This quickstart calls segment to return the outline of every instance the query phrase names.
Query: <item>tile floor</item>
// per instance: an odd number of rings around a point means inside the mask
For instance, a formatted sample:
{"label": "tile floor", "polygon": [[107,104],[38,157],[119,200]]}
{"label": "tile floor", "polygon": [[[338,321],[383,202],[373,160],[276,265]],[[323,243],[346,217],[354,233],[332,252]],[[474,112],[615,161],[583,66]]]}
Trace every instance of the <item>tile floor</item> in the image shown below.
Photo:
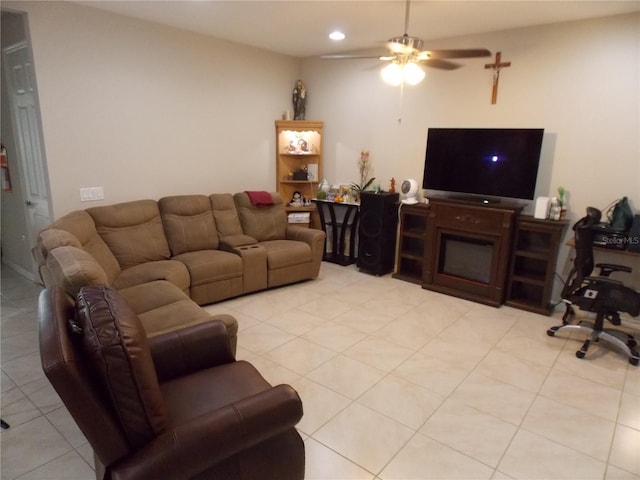
{"label": "tile floor", "polygon": [[[640,479],[640,370],[615,353],[595,347],[587,359],[579,360],[573,354],[580,344],[578,339],[549,338],[545,332],[556,320],[506,307],[497,309],[430,292],[388,276],[376,277],[357,272],[355,268],[324,263],[318,280],[252,295],[214,305],[207,310],[234,314],[240,322],[238,357],[253,362],[270,382],[293,384],[303,399],[305,414],[298,427],[306,442],[307,480],[478,479],[596,479],[619,480]],[[40,288],[4,266],[2,272],[1,416],[12,426],[1,433],[1,479],[93,479],[92,451],[43,375],[37,346],[36,299]]]}

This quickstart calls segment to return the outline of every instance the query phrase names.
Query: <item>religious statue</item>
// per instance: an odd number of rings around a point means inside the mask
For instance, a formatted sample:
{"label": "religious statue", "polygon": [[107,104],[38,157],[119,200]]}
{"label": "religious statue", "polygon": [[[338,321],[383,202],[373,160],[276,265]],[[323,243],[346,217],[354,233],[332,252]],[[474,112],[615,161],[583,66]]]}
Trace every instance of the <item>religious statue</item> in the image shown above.
{"label": "religious statue", "polygon": [[306,89],[304,85],[301,80],[298,80],[294,89],[293,92],[292,98],[294,110],[294,120],[305,120],[306,100]]}

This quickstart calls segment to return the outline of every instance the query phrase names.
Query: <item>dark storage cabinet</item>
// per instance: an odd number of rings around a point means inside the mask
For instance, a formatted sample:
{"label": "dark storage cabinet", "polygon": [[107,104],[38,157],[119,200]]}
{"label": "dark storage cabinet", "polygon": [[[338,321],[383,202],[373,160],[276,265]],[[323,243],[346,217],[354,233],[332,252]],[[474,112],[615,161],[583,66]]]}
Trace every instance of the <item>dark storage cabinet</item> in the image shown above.
{"label": "dark storage cabinet", "polygon": [[551,313],[553,309],[551,298],[556,264],[560,243],[569,222],[537,219],[529,216],[518,216],[516,221],[509,276],[507,286],[506,304],[513,307],[547,315]]}
{"label": "dark storage cabinet", "polygon": [[425,204],[418,204],[414,205],[404,204],[400,208],[400,228],[399,239],[396,262],[396,270],[392,277],[402,280],[418,284],[422,284],[422,280],[424,260],[426,253],[427,220],[429,212],[429,206]]}

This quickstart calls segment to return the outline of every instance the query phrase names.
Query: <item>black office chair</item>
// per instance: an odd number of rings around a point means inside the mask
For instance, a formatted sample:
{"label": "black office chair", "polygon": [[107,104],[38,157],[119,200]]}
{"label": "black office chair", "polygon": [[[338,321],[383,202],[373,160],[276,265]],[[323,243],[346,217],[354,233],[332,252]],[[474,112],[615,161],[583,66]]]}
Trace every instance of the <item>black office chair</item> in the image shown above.
{"label": "black office chair", "polygon": [[[550,337],[559,332],[579,331],[589,334],[581,349],[576,352],[577,358],[584,358],[591,343],[602,340],[618,348],[628,357],[631,364],[637,367],[640,357],[636,348],[637,342],[633,336],[620,330],[604,328],[605,319],[614,325],[621,325],[620,312],[627,313],[633,317],[640,315],[640,293],[631,288],[624,286],[622,282],[609,278],[612,272],[632,272],[631,268],[626,266],[601,263],[595,265],[599,270],[598,276],[590,276],[594,269],[593,244],[595,226],[599,224],[602,213],[596,208],[588,207],[586,216],[579,220],[573,227],[575,234],[575,257],[574,264],[561,295],[566,307],[562,325],[552,327],[546,332]],[[595,321],[582,320],[577,323],[569,323],[575,315],[574,305],[584,311],[596,313]]]}

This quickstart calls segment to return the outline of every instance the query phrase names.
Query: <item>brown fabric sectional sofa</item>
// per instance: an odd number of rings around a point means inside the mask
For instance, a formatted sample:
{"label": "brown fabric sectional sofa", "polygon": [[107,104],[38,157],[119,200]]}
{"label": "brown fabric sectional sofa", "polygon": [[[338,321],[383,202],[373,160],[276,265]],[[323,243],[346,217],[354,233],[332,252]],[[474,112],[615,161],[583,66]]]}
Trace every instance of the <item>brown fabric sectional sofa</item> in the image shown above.
{"label": "brown fabric sectional sofa", "polygon": [[[33,254],[38,262],[41,279],[46,287],[61,286],[73,299],[84,285],[106,284],[118,290],[139,317],[149,338],[206,321],[212,318],[201,306],[249,293],[318,277],[322,258],[325,235],[323,231],[288,225],[283,201],[277,193],[271,193],[273,205],[253,205],[246,192],[234,194],[186,195],[164,197],[157,201],[149,199],[91,208],[66,214],[41,232]],[[229,315],[217,315],[226,325],[235,348],[237,321]]]}

